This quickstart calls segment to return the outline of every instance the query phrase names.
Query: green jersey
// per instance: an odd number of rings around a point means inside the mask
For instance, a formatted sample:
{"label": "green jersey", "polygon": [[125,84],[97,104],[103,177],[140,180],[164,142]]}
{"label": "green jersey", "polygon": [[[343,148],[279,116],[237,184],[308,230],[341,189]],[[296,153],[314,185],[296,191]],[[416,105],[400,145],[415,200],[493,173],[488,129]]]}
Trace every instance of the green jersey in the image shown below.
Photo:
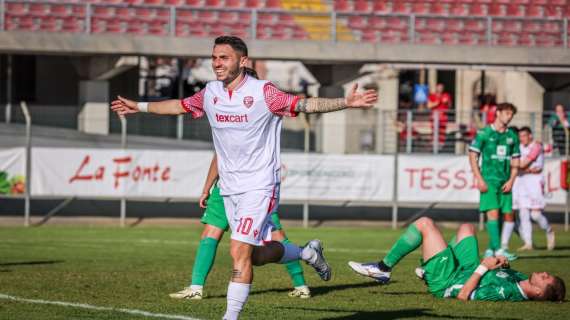
{"label": "green jersey", "polygon": [[480,154],[482,158],[481,169],[481,173],[485,182],[489,182],[499,184],[503,184],[509,179],[511,167],[510,162],[511,159],[520,157],[519,142],[518,136],[512,129],[508,128],[505,132],[501,133],[496,130],[492,124],[478,131],[477,135],[471,144],[469,150]]}
{"label": "green jersey", "polygon": [[[470,300],[504,301],[523,301],[528,299],[519,284],[519,282],[526,280],[528,276],[511,269],[495,269],[487,272],[481,279],[478,285],[470,295]],[[462,272],[456,276],[455,284],[449,287],[446,291],[444,297],[456,298],[464,284],[474,272],[469,272]]]}

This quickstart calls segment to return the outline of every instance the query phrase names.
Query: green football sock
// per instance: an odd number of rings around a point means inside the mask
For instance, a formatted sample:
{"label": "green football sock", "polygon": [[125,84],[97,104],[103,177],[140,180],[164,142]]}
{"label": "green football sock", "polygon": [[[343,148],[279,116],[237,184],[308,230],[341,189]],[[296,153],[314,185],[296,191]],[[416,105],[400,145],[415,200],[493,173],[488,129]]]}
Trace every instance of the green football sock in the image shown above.
{"label": "green football sock", "polygon": [[[306,285],[302,267],[298,260],[296,260],[285,264],[288,273],[293,283],[293,287],[297,287]],[[281,242],[286,243],[290,243],[289,239],[285,238],[285,240]]]}
{"label": "green football sock", "polygon": [[218,244],[218,240],[213,238],[207,237],[201,240],[197,251],[194,263],[192,274],[191,284],[204,286],[207,277],[214,263],[216,253]]}
{"label": "green football sock", "polygon": [[384,264],[390,268],[394,267],[400,260],[408,254],[416,249],[421,245],[422,241],[422,236],[415,224],[411,224],[407,229],[400,237],[396,242],[382,261]]}
{"label": "green football sock", "polygon": [[500,230],[499,221],[497,220],[489,220],[486,222],[486,226],[489,237],[489,248],[493,250],[495,250],[499,249],[500,245]]}

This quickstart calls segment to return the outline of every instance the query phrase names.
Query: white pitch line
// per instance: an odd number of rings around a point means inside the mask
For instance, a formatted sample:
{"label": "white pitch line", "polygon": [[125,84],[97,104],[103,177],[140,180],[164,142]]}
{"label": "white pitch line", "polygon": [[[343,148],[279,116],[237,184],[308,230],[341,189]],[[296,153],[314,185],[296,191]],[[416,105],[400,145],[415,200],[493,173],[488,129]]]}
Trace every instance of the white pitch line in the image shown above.
{"label": "white pitch line", "polygon": [[148,317],[169,319],[186,320],[201,320],[199,319],[181,315],[165,314],[148,312],[146,311],[134,309],[117,308],[109,307],[104,307],[87,304],[45,300],[29,299],[12,296],[0,293],[0,299],[4,299],[18,302],[22,302],[38,304],[55,305],[59,306],[68,307],[87,309],[101,311],[108,311],[124,313]]}

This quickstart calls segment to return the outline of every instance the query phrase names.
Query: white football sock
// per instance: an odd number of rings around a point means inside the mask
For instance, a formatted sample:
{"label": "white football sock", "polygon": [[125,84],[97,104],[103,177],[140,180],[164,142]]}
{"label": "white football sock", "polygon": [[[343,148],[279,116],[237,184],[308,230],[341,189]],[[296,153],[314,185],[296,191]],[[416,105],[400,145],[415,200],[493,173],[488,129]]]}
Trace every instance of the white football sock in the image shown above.
{"label": "white football sock", "polygon": [[501,247],[504,249],[508,249],[508,245],[512,234],[514,229],[515,223],[513,222],[506,221],[503,223],[503,227],[501,237]]}
{"label": "white football sock", "polygon": [[519,211],[519,218],[520,224],[519,229],[520,235],[523,241],[526,245],[532,245],[532,224],[530,216],[530,210],[527,208],[521,208]]}
{"label": "white football sock", "polygon": [[285,243],[281,242],[281,246],[282,245],[284,250],[283,255],[279,262],[277,263],[283,264],[300,259],[301,255],[302,248],[301,248],[296,245],[292,243]]}
{"label": "white football sock", "polygon": [[249,292],[252,284],[239,283],[235,282],[230,282],[228,286],[227,295],[227,308],[223,320],[235,320],[239,319],[239,316],[242,309],[248,298]]}
{"label": "white football sock", "polygon": [[533,220],[539,224],[540,228],[546,231],[546,232],[550,232],[551,228],[548,221],[541,211],[538,210],[534,210],[531,212],[531,216]]}

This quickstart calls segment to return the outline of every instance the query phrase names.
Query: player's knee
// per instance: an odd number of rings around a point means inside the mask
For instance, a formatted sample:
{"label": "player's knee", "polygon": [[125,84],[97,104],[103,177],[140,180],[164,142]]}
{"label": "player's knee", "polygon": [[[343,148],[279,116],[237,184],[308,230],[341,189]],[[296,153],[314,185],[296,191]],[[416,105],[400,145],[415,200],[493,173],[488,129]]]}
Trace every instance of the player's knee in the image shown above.
{"label": "player's knee", "polygon": [[475,232],[475,228],[472,224],[464,223],[466,224],[461,224],[458,230],[458,236],[460,236],[464,237],[474,235],[476,231]]}
{"label": "player's knee", "polygon": [[497,220],[499,216],[499,215],[498,211],[494,210],[490,210],[492,211],[488,211],[487,214],[488,219],[493,220]]}
{"label": "player's knee", "polygon": [[434,223],[432,219],[428,217],[423,217],[416,220],[415,224],[418,229],[420,230],[434,227]]}
{"label": "player's knee", "polygon": [[539,219],[542,213],[539,211],[532,211],[531,214],[531,218],[536,221],[537,220]]}
{"label": "player's knee", "polygon": [[234,262],[235,263],[233,264],[242,262],[251,259],[251,256],[246,248],[239,246],[232,246],[230,250],[230,254]]}
{"label": "player's knee", "polygon": [[514,214],[512,213],[508,214],[505,214],[504,217],[504,221],[510,222],[514,222],[515,221],[514,216]]}

